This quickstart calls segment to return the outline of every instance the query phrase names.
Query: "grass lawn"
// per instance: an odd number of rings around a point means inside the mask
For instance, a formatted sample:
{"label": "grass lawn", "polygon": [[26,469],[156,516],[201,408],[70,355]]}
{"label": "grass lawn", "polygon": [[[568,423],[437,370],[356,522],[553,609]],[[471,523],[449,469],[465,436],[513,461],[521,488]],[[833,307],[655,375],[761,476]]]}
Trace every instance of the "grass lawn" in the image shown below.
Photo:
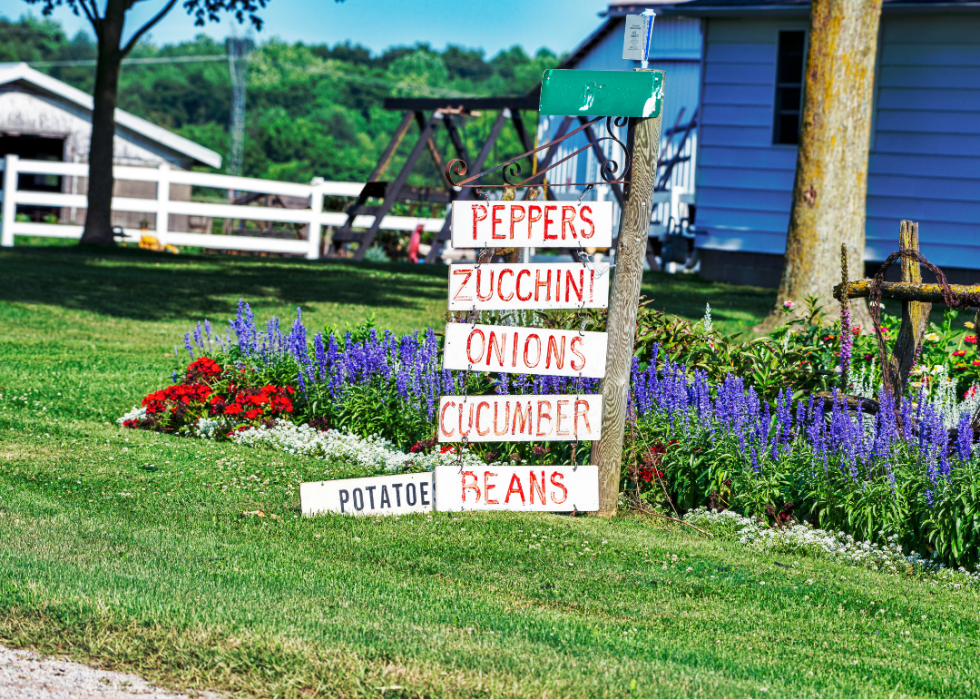
{"label": "grass lawn", "polygon": [[[245,696],[406,697],[516,696],[799,697],[963,697],[980,695],[980,595],[787,554],[774,558],[750,553],[736,543],[632,516],[612,521],[544,515],[435,515],[385,519],[299,518],[297,481],[362,475],[348,468],[284,454],[118,429],[113,421],[149,390],[165,385],[174,366],[173,345],[198,318],[226,319],[240,296],[252,302],[260,316],[291,314],[298,304],[316,325],[342,327],[375,312],[378,326],[402,332],[442,322],[445,305],[445,268],[161,256],[122,252],[95,258],[64,248],[18,248],[0,255],[0,642],[131,670],[172,687],[229,690]],[[648,277],[645,291],[668,310],[698,318],[706,300],[732,329],[757,322],[773,299],[769,291],[730,289],[693,280]]]}

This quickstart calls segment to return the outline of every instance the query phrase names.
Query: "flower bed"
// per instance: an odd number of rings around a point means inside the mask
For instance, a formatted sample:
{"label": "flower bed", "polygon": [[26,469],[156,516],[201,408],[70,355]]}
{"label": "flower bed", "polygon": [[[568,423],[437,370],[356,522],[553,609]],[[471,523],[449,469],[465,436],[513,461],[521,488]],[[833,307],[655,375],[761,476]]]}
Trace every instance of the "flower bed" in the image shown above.
{"label": "flower bed", "polygon": [[[812,313],[795,335],[785,329],[745,350],[712,332],[709,316],[697,326],[642,313],[638,355],[633,368],[622,483],[628,501],[686,511],[704,505],[729,507],[779,526],[802,520],[883,544],[887,541],[932,554],[951,564],[976,566],[980,541],[979,469],[969,418],[980,399],[974,388],[961,403],[942,363],[932,386],[924,382],[896,414],[888,396],[880,395],[880,411],[873,417],[837,400],[798,399],[801,386],[833,386],[836,359],[841,327],[823,328]],[[589,443],[471,444],[461,455],[435,443],[435,410],[441,395],[588,393],[598,390],[597,380],[443,371],[439,341],[431,330],[399,337],[364,326],[343,334],[307,332],[300,315],[284,335],[276,318],[259,330],[246,303],[241,305],[227,335],[219,336],[204,322],[184,339],[192,363],[174,375],[176,384],[146,396],[140,408],[122,418],[126,426],[217,439],[360,464],[379,470],[423,470],[461,458],[472,462],[586,463]],[[876,378],[871,368],[850,372],[867,394],[875,392]],[[661,347],[661,341],[687,363],[674,362]],[[562,321],[576,328],[580,319],[572,314]],[[869,339],[854,340],[855,357]]]}

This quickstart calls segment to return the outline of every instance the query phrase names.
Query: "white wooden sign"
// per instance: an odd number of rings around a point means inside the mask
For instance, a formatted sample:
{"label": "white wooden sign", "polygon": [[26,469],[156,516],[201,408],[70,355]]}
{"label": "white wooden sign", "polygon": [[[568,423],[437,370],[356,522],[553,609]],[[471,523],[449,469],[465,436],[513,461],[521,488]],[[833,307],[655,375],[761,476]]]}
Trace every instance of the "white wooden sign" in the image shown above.
{"label": "white wooden sign", "polygon": [[439,442],[462,442],[464,437],[470,442],[567,441],[575,440],[588,441],[597,440],[601,435],[602,395],[553,395],[497,396],[482,395],[469,397],[459,396],[445,396],[440,399],[437,434]]}
{"label": "white wooden sign", "polygon": [[548,247],[577,248],[580,242],[583,247],[610,247],[612,242],[612,202],[597,202],[499,201],[456,201],[452,207],[452,247],[457,248],[507,247]]}
{"label": "white wooden sign", "polygon": [[606,359],[607,333],[585,332],[473,324],[447,323],[445,336],[444,369],[599,378],[604,376]]}
{"label": "white wooden sign", "polygon": [[553,264],[455,264],[450,266],[449,293],[449,311],[476,310],[541,309],[603,308],[608,306],[609,284],[609,265],[604,263],[584,265],[580,263],[557,263]]}
{"label": "white wooden sign", "polygon": [[433,473],[415,473],[389,476],[301,483],[300,488],[301,509],[304,516],[327,512],[357,515],[395,515],[433,511],[434,504]]}
{"label": "white wooden sign", "polygon": [[594,466],[528,466],[524,467],[489,466],[485,467],[436,467],[435,482],[438,495],[437,511],[490,510],[565,512],[573,510],[589,511],[598,509],[598,468]]}

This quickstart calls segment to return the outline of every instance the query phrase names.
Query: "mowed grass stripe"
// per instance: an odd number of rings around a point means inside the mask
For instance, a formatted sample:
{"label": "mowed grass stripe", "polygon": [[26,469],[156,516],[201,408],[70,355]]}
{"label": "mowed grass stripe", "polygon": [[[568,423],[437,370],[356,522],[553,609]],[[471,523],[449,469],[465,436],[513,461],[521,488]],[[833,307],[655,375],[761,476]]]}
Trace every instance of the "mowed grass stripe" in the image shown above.
{"label": "mowed grass stripe", "polygon": [[[200,257],[173,258],[124,252],[91,259],[70,250],[0,252],[0,267],[12,282],[0,290],[0,567],[0,643],[58,653],[140,673],[172,687],[228,690],[244,696],[381,696],[934,697],[978,695],[978,594],[787,555],[757,556],[735,543],[633,517],[607,522],[584,518],[506,514],[433,515],[388,519],[299,518],[296,482],[366,475],[351,467],[281,453],[118,429],[113,420],[148,391],[166,384],[175,365],[173,348],[189,325],[207,314],[215,321],[232,314],[237,297],[255,295],[262,321],[274,312],[288,319],[298,298],[307,321],[340,329],[375,311],[378,325],[402,332],[440,324],[444,319],[445,267],[434,273],[401,265],[368,266]],[[661,299],[684,294],[688,317],[700,317],[705,299],[722,310],[728,290],[689,279],[658,281]],[[762,293],[736,311],[756,322],[771,300]],[[370,285],[379,287],[348,307],[352,292]],[[269,517],[241,514],[260,509]]]}

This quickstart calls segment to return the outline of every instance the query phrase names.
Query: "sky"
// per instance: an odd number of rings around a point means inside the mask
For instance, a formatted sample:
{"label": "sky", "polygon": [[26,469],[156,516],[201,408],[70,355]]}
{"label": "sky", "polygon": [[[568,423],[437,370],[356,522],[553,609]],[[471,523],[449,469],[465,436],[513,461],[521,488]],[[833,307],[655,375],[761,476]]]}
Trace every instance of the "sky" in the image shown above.
{"label": "sky", "polygon": [[[532,56],[539,48],[546,47],[558,54],[572,50],[603,21],[596,14],[606,8],[607,0],[346,0],[342,4],[329,0],[271,0],[262,15],[265,25],[255,39],[276,36],[288,42],[327,43],[332,44],[346,40],[364,45],[377,54],[390,46],[427,42],[439,50],[449,43],[484,49],[489,57],[518,43]],[[240,35],[246,30],[226,14],[218,24],[210,23],[205,29],[195,28],[180,3],[152,31],[152,41],[158,44],[177,43],[203,31],[219,39],[228,36],[233,26]],[[127,36],[165,4],[163,0],[142,0],[128,15]],[[26,13],[41,17],[38,5],[29,5],[23,0],[0,0],[0,14],[13,21]],[[92,32],[85,17],[77,18],[65,7],[55,9],[53,17],[61,22],[70,36],[80,29]],[[97,0],[101,9],[106,0]]]}

